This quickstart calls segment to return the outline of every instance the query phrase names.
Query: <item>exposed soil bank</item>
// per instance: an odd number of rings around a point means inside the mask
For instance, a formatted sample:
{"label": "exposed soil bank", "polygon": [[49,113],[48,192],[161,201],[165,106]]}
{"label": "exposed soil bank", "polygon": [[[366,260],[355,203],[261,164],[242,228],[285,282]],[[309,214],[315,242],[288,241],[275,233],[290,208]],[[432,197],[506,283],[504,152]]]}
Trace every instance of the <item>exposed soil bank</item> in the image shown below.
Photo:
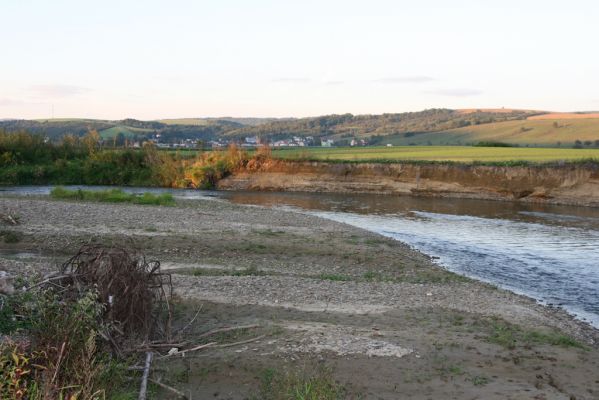
{"label": "exposed soil bank", "polygon": [[467,165],[360,163],[295,162],[275,160],[259,163],[250,162],[246,168],[218,182],[218,188],[226,190],[244,190],[371,193],[516,201],[599,207],[599,167],[595,165],[533,166],[508,167]]}

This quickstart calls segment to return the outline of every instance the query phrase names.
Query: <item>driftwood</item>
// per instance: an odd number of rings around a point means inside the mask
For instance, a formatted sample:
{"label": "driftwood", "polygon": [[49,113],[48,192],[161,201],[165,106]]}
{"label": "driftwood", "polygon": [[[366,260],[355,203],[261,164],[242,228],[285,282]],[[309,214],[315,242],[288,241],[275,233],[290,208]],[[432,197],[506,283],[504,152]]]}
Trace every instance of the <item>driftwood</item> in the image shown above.
{"label": "driftwood", "polygon": [[259,340],[265,337],[267,335],[260,335],[260,336],[250,339],[233,343],[221,344],[214,347],[218,348],[224,348],[251,343]]}
{"label": "driftwood", "polygon": [[186,399],[188,399],[187,395],[180,391],[157,380],[150,378],[149,381],[165,389],[170,391],[180,397]]}
{"label": "driftwood", "polygon": [[138,400],[146,400],[147,392],[147,387],[150,371],[153,356],[153,352],[149,352],[146,354],[146,358],[144,370],[141,383],[139,395]]}
{"label": "driftwood", "polygon": [[18,225],[19,223],[18,217],[16,217],[10,214],[6,213],[0,213],[0,220],[8,224],[13,225]]}
{"label": "driftwood", "polygon": [[176,352],[177,353],[167,354],[159,358],[164,359],[169,357],[183,355],[189,352],[192,352],[200,350],[206,348],[214,346],[218,343],[215,342],[210,342],[210,343],[199,345],[195,347],[188,349]]}
{"label": "driftwood", "polygon": [[203,303],[198,309],[196,313],[192,319],[182,328],[176,333],[176,336],[180,336],[183,332],[191,326],[198,316],[201,311],[203,307]]}

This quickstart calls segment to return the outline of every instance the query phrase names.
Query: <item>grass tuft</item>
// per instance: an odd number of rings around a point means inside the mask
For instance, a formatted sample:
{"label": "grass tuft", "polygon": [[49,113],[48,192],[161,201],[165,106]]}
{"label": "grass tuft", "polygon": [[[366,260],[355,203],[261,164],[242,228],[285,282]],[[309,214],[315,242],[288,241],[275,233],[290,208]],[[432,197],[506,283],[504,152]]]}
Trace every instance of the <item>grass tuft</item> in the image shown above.
{"label": "grass tuft", "polygon": [[284,372],[271,368],[264,370],[262,375],[260,391],[250,399],[254,400],[339,400],[345,398],[346,394],[345,388],[333,379],[331,371],[325,368],[320,368],[311,373],[304,371],[288,371]]}
{"label": "grass tuft", "polygon": [[119,189],[111,189],[98,191],[77,189],[78,190],[71,190],[61,187],[55,187],[50,194],[51,198],[60,199],[117,203],[129,203],[147,205],[163,205],[170,206],[175,204],[174,197],[170,193],[154,194],[146,192],[140,195],[131,193],[127,193]]}

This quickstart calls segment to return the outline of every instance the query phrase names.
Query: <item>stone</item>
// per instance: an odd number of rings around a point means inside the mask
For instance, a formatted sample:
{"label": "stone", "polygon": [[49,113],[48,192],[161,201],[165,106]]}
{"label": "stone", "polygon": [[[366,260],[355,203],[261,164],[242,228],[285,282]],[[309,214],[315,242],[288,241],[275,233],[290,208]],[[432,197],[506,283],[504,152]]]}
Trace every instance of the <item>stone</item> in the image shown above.
{"label": "stone", "polygon": [[0,294],[9,295],[13,294],[14,292],[14,283],[13,285],[14,278],[9,274],[5,271],[0,271]]}

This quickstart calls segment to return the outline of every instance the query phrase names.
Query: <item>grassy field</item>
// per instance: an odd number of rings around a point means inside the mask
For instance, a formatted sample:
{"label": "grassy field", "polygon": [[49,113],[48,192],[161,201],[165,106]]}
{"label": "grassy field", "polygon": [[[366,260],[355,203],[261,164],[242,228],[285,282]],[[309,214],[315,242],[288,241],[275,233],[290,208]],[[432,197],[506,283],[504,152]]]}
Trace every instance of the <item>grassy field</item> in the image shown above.
{"label": "grassy field", "polygon": [[585,118],[583,119],[537,119],[519,120],[470,126],[438,132],[409,135],[401,134],[390,136],[384,139],[384,143],[390,143],[396,145],[465,145],[485,141],[494,141],[514,144],[544,147],[572,147],[576,140],[584,141],[592,141],[599,140],[599,118]]}
{"label": "grassy field", "polygon": [[149,129],[145,129],[137,128],[126,126],[116,126],[111,128],[103,130],[99,132],[100,136],[104,139],[109,139],[114,137],[121,133],[126,137],[132,137],[137,134],[143,135],[151,130]]}
{"label": "grassy field", "polygon": [[204,126],[209,124],[209,121],[207,119],[199,118],[181,118],[177,119],[168,119],[158,120],[158,122],[168,125],[187,125],[200,126]]}
{"label": "grassy field", "polygon": [[599,159],[599,149],[568,149],[512,147],[505,148],[497,147],[434,146],[407,146],[405,147],[372,147],[350,148],[304,148],[273,150],[273,157],[285,159],[298,159],[332,161],[353,161],[357,162],[372,161],[384,162],[393,161],[439,161],[496,163],[507,162],[523,162],[540,163],[560,161],[573,161],[589,159]]}

